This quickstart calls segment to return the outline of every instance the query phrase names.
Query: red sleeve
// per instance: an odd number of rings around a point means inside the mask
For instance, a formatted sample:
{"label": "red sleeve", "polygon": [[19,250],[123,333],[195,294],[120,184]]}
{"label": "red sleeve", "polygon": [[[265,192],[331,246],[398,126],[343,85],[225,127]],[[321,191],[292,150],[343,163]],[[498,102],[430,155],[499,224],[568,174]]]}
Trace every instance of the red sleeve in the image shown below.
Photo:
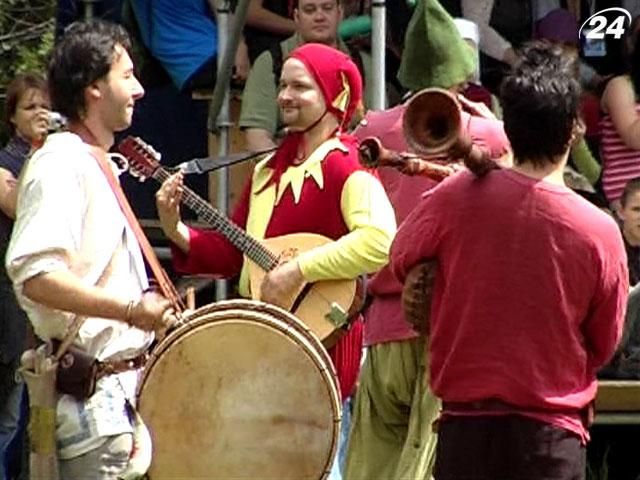
{"label": "red sleeve", "polygon": [[440,190],[438,187],[425,193],[421,201],[410,213],[400,226],[391,247],[390,257],[391,269],[393,273],[402,284],[409,271],[418,263],[426,259],[435,258],[441,234],[438,218],[439,208],[438,204],[440,200],[432,194]]}
{"label": "red sleeve", "polygon": [[[238,275],[242,267],[243,259],[243,254],[222,235],[213,230],[194,228],[189,227],[190,237],[190,250],[187,255],[174,245],[171,245],[173,266],[177,272],[185,274],[201,274],[227,278]],[[237,203],[231,216],[231,220],[245,230],[247,221],[251,188],[251,179],[246,185],[242,194]]]}
{"label": "red sleeve", "polygon": [[613,234],[609,240],[606,250],[601,253],[605,258],[597,260],[600,266],[599,283],[598,288],[593,297],[588,315],[583,325],[583,329],[589,355],[589,367],[595,372],[607,363],[613,355],[622,334],[628,294],[628,273],[624,246],[620,235]]}

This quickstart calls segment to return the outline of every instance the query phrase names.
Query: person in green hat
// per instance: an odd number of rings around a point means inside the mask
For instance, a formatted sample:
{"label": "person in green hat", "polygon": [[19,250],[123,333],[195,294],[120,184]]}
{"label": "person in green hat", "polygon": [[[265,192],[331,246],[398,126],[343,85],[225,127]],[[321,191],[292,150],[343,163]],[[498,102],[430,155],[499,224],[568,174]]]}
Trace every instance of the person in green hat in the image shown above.
{"label": "person in green hat", "polygon": [[[364,343],[367,348],[367,356],[360,374],[354,409],[344,475],[345,480],[429,479],[434,464],[436,437],[431,425],[439,415],[440,402],[428,388],[428,355],[425,336],[417,333],[405,319],[401,304],[402,285],[387,266],[371,278],[367,288],[372,300],[365,313]],[[432,86],[455,91],[475,71],[474,53],[460,36],[452,19],[435,0],[420,0],[408,27],[399,77],[404,86],[417,91]],[[396,170],[384,167],[377,170],[394,209],[398,225],[419,201],[423,192],[435,186],[436,182],[425,177],[409,177]],[[369,113],[354,133],[361,140],[370,136],[376,136],[386,148],[398,151],[408,151],[408,147],[402,131],[403,114],[406,108],[404,104],[385,111]],[[461,112],[462,122],[471,138],[494,159],[502,158],[511,150],[501,122]],[[471,109],[476,105],[461,99]]]}

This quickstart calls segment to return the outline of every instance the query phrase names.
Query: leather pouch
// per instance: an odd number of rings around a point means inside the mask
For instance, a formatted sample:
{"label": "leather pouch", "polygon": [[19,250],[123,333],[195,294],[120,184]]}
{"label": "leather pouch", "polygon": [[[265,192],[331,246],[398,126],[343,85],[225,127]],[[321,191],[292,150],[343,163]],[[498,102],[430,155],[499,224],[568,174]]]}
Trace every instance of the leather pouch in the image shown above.
{"label": "leather pouch", "polygon": [[[73,396],[79,400],[85,400],[94,394],[96,385],[98,373],[98,362],[95,357],[72,345],[67,348],[67,349],[58,362],[56,381],[56,388],[59,393],[68,394]],[[59,348],[60,341],[53,341],[54,351]]]}

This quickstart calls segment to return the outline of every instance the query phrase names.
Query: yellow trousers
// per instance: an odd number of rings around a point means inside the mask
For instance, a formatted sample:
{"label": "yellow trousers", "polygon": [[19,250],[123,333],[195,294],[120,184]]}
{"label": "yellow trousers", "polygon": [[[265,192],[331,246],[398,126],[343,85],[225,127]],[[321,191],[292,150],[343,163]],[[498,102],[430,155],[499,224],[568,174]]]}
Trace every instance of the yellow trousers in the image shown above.
{"label": "yellow trousers", "polygon": [[440,401],[433,395],[428,387],[427,354],[424,338],[384,343],[369,347],[361,373],[354,409],[344,475],[344,480],[430,480],[435,457],[436,434],[432,429],[432,424],[438,417],[440,410]]}

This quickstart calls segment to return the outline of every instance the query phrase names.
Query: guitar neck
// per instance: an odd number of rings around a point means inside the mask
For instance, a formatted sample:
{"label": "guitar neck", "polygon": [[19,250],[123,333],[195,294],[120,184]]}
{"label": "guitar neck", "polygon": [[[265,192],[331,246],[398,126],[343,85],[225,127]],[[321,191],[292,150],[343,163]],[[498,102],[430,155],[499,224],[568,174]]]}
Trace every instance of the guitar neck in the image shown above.
{"label": "guitar neck", "polygon": [[[201,219],[211,226],[250,259],[261,267],[264,271],[269,271],[275,268],[278,264],[278,258],[258,241],[249,235],[241,228],[221,213],[189,188],[184,186],[182,198],[182,202],[195,213]],[[165,181],[171,174],[163,168],[157,168],[152,177],[157,181],[161,183]]]}

